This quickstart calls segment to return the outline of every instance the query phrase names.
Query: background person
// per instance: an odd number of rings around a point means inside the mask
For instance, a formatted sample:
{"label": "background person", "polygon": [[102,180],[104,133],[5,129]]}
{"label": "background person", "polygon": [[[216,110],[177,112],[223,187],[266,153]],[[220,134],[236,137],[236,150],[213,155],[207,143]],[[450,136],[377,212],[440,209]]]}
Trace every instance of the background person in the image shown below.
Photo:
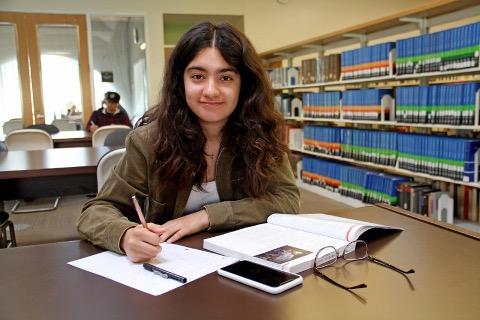
{"label": "background person", "polygon": [[91,116],[87,123],[86,130],[92,133],[99,127],[110,125],[126,125],[132,127],[129,117],[125,109],[121,107],[119,103],[120,99],[120,95],[116,92],[106,92],[105,97],[103,102],[105,106],[103,106],[99,109],[94,111]]}

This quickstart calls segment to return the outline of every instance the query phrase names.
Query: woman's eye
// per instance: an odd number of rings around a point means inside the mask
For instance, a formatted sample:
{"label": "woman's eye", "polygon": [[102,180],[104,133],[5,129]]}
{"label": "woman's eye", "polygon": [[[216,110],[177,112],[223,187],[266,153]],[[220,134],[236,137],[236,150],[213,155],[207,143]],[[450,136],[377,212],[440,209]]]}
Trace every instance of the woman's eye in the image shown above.
{"label": "woman's eye", "polygon": [[194,80],[200,80],[204,78],[204,76],[200,74],[194,74],[190,77]]}
{"label": "woman's eye", "polygon": [[221,80],[224,81],[232,81],[233,79],[233,78],[227,75],[223,75],[222,77],[221,75]]}

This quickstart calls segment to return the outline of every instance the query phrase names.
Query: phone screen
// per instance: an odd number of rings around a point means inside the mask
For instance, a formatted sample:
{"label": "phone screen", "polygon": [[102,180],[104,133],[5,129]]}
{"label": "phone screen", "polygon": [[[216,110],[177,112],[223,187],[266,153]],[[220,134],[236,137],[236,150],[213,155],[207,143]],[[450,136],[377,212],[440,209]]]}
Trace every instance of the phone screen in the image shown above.
{"label": "phone screen", "polygon": [[254,263],[247,261],[240,261],[231,265],[221,268],[223,270],[268,286],[273,287],[278,287],[295,279],[299,277],[298,276],[270,268]]}

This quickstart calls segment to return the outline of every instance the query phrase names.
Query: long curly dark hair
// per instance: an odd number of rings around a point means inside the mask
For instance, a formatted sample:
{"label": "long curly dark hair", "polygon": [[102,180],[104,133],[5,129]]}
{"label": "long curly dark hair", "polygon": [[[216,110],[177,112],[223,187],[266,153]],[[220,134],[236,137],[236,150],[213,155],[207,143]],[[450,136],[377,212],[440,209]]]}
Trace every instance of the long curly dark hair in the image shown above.
{"label": "long curly dark hair", "polygon": [[231,115],[222,131],[222,145],[235,155],[233,163],[232,177],[248,196],[259,197],[266,193],[268,184],[274,172],[288,148],[283,141],[282,117],[274,110],[273,91],[260,60],[252,45],[245,35],[226,22],[216,25],[209,22],[203,22],[193,27],[182,36],[171,54],[166,68],[160,102],[150,113],[151,120],[156,122],[156,142],[157,174],[163,182],[157,191],[161,191],[169,186],[184,187],[193,181],[194,185],[201,189],[207,167],[204,150],[206,140],[196,116],[189,108],[186,101],[184,85],[184,73],[187,66],[202,49],[214,46],[219,50],[224,60],[239,72],[241,79],[241,87],[237,107]]}

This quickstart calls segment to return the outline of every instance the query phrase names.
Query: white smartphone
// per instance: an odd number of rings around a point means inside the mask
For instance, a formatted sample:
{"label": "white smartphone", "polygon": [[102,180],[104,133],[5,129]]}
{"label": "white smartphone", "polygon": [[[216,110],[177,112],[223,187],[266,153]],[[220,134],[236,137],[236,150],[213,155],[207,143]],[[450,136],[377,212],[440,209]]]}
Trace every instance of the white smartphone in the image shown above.
{"label": "white smartphone", "polygon": [[222,268],[217,271],[220,275],[253,287],[273,294],[277,294],[301,284],[303,282],[303,278],[299,275],[283,271],[278,270],[248,261],[239,261],[228,266]]}

